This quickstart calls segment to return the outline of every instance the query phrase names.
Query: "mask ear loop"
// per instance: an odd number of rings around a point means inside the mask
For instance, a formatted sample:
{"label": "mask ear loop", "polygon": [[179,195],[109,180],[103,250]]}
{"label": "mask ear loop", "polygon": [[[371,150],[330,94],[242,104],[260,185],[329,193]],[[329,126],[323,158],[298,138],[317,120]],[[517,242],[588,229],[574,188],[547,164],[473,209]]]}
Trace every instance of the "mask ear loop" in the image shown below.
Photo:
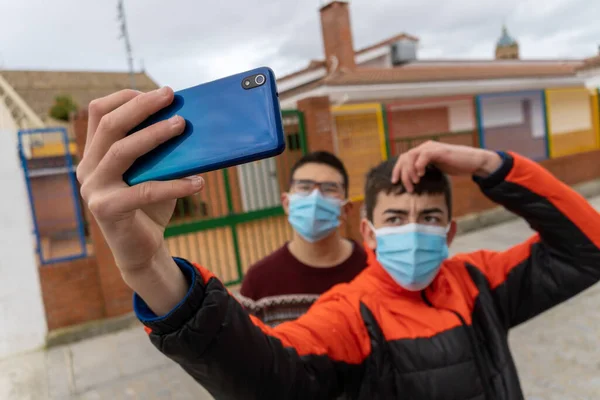
{"label": "mask ear loop", "polygon": [[377,232],[376,234],[377,229],[376,229],[371,221],[367,220],[368,225],[374,235],[377,236]]}

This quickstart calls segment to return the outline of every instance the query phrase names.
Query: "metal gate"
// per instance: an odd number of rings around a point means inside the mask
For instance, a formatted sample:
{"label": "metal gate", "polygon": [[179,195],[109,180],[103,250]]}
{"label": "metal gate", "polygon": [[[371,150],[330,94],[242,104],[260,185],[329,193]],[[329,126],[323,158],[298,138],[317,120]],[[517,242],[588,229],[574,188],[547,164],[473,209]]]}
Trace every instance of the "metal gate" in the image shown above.
{"label": "metal gate", "polygon": [[36,243],[36,251],[41,265],[71,260],[88,256],[84,223],[80,198],[71,154],[74,150],[74,143],[69,143],[66,128],[55,128],[24,130],[18,132],[19,153],[27,188]]}
{"label": "metal gate", "polygon": [[178,201],[173,218],[165,233],[171,254],[191,260],[209,268],[227,285],[233,285],[241,282],[244,274],[251,265],[280,247],[292,237],[292,230],[287,222],[280,200],[281,192],[287,190],[291,179],[290,170],[293,164],[306,153],[307,148],[302,114],[294,109],[282,112],[286,142],[286,150],[279,156],[217,171],[213,171],[203,175],[206,183],[205,188],[201,193]]}

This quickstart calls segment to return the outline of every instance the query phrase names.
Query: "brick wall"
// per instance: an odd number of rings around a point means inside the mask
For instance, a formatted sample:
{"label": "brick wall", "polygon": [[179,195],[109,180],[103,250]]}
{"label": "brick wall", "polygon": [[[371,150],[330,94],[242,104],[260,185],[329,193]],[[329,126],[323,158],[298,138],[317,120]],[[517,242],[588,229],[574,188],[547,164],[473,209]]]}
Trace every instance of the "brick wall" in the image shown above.
{"label": "brick wall", "polygon": [[95,320],[104,317],[104,304],[99,282],[96,261],[94,257],[87,258],[40,267],[39,271],[43,298],[48,328],[50,330]]}
{"label": "brick wall", "polygon": [[[348,4],[344,2],[330,1],[320,9],[322,35],[327,67],[329,71],[333,68],[340,69],[355,69],[355,58],[353,46],[353,40],[351,28]],[[334,56],[337,60],[337,64],[332,62]]]}

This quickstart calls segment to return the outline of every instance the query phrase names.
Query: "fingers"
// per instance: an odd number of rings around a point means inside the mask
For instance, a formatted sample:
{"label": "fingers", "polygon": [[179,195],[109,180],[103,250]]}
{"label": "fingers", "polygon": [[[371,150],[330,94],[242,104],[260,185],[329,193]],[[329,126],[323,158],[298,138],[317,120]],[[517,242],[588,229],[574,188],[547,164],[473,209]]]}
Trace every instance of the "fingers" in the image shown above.
{"label": "fingers", "polygon": [[[158,202],[180,198],[192,195],[202,190],[204,185],[204,179],[198,176],[191,176],[193,177],[170,181],[155,181],[147,182],[125,189],[120,206],[122,209],[116,211],[126,212],[139,209]],[[113,203],[120,203],[116,201]]]}
{"label": "fingers", "polygon": [[129,89],[125,89],[102,98],[96,99],[91,102],[88,107],[88,126],[86,140],[84,150],[84,155],[85,155],[100,121],[103,116],[113,111],[142,93],[138,91]]}
{"label": "fingers", "polygon": [[125,172],[137,159],[168,140],[182,133],[185,127],[185,120],[179,116],[174,116],[167,120],[161,121],[124,138],[114,143],[101,161],[95,173],[100,181],[110,181],[116,179],[120,179]]}
{"label": "fingers", "polygon": [[414,152],[409,152],[404,155],[403,161],[401,165],[401,181],[403,185],[407,192],[412,193],[414,188],[413,185],[413,166],[416,155]]}
{"label": "fingers", "polygon": [[427,142],[403,154],[399,157],[392,174],[392,183],[397,183],[399,179],[406,191],[410,193],[414,192],[414,187],[425,173],[427,165],[434,161],[435,149],[431,143]]}
{"label": "fingers", "polygon": [[88,201],[88,206],[91,212],[98,218],[102,220],[108,220],[118,218],[118,216],[143,208],[162,201],[173,200],[195,194],[202,190],[204,186],[204,180],[198,176],[170,181],[156,181],[146,182],[135,186],[122,188],[101,196],[93,196]]}
{"label": "fingers", "polygon": [[102,116],[99,122],[88,149],[88,153],[84,160],[88,168],[92,170],[95,168],[114,142],[122,138],[130,131],[150,116],[170,104],[173,99],[173,90],[167,87],[161,89],[139,95],[109,113]]}

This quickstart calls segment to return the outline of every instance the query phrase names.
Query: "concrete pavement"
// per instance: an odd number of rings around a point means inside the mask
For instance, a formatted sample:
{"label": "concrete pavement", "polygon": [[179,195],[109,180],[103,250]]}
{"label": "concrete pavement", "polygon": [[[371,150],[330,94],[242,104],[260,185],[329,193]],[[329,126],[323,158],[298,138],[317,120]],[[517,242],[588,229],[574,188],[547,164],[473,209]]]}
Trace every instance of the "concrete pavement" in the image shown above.
{"label": "concrete pavement", "polygon": [[[138,399],[212,399],[209,395],[181,370],[152,347],[141,327],[137,327],[72,344],[11,358],[0,362],[0,400]],[[511,332],[510,342],[527,398],[531,400],[573,400],[600,399],[600,285],[596,285],[581,295],[518,327]],[[483,248],[503,250],[527,238],[532,232],[523,221],[514,221],[458,237],[451,248],[453,253],[466,252]],[[590,202],[600,211],[600,196]]]}

